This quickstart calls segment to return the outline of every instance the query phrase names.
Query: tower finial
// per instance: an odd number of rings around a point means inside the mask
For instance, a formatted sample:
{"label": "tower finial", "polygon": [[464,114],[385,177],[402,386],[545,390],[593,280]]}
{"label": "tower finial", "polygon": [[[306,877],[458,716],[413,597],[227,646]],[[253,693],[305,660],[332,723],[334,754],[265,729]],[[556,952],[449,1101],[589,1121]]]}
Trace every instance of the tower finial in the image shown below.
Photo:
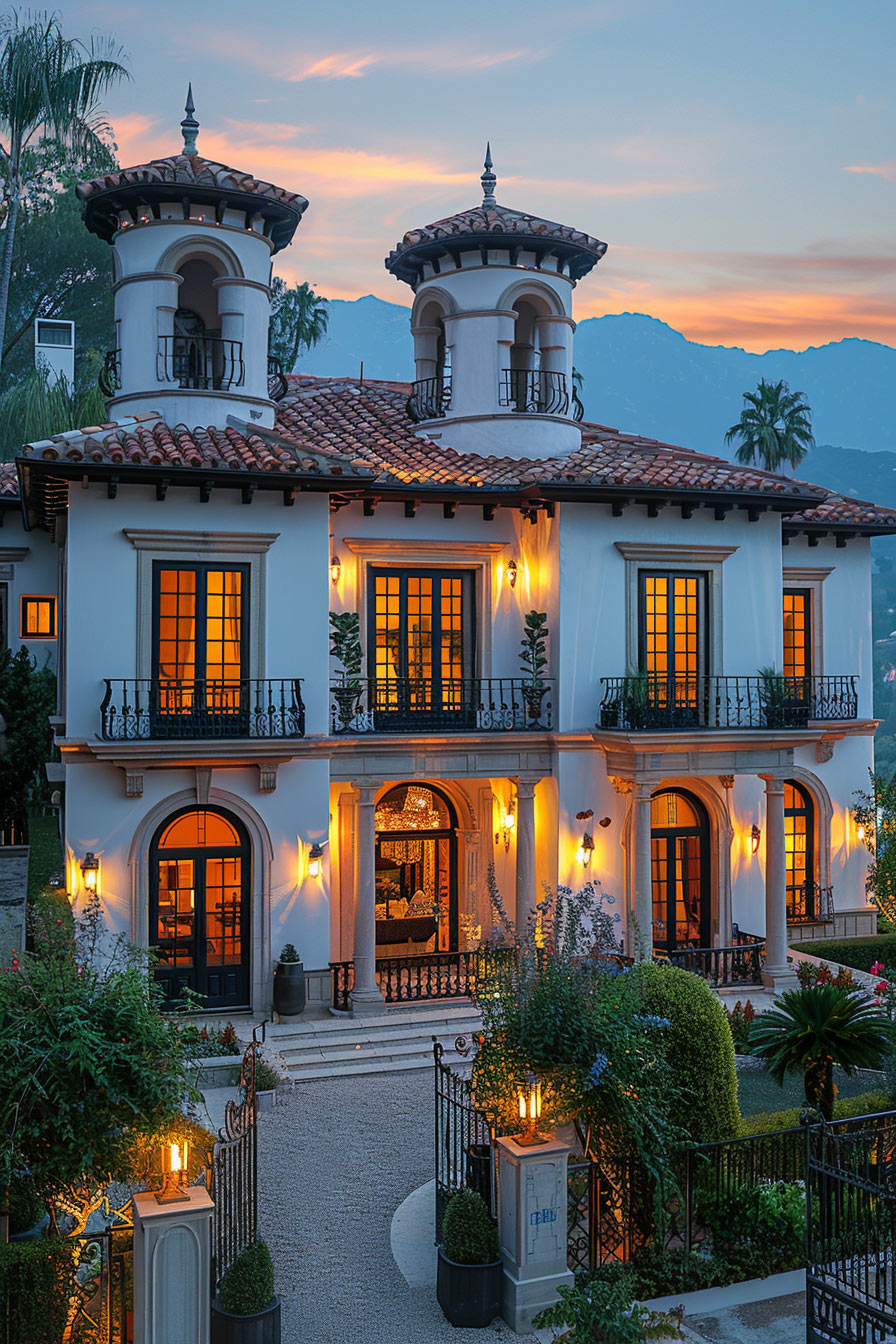
{"label": "tower finial", "polygon": [[482,205],[486,208],[497,204],[494,193],[497,180],[496,176],[492,170],[492,161],[490,149],[490,142],[487,142],[486,153],[484,163],[485,170],[481,176],[481,180],[483,192],[483,200]]}
{"label": "tower finial", "polygon": [[195,109],[192,92],[191,81],[188,86],[188,92],[185,107],[186,117],[180,122],[184,141],[183,155],[192,157],[197,155],[196,142],[200,123],[192,116]]}

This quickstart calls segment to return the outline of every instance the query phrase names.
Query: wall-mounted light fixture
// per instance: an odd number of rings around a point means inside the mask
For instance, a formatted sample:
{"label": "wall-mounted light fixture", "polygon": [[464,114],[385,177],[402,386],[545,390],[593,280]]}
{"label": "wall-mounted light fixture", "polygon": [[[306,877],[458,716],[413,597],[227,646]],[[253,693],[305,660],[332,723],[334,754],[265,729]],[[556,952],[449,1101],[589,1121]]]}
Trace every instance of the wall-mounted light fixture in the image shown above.
{"label": "wall-mounted light fixture", "polygon": [[865,842],[867,831],[865,822],[862,814],[857,807],[852,813],[856,829],[856,838],[861,843]]}
{"label": "wall-mounted light fixture", "polygon": [[80,864],[85,890],[94,894],[98,889],[99,869],[100,865],[97,857],[92,851],[88,851]]}
{"label": "wall-mounted light fixture", "polygon": [[341,573],[341,561],[337,554],[331,555],[330,570],[330,574],[333,585],[338,585]]}
{"label": "wall-mounted light fixture", "polygon": [[512,591],[515,588],[517,580],[518,572],[517,562],[512,558],[506,566],[506,572],[509,585]]}
{"label": "wall-mounted light fixture", "polygon": [[190,1197],[186,1189],[189,1142],[185,1139],[181,1141],[173,1140],[162,1144],[161,1150],[163,1183],[162,1189],[155,1193],[155,1199],[160,1205],[176,1202],[188,1202]]}
{"label": "wall-mounted light fixture", "polygon": [[500,829],[495,832],[495,842],[496,846],[503,838],[505,852],[509,851],[511,837],[516,826],[515,807],[515,795],[511,794],[510,800],[505,807],[496,799],[501,810],[501,816]]}
{"label": "wall-mounted light fixture", "polygon": [[759,826],[754,823],[751,829],[751,853],[755,855],[759,851],[761,836],[761,831]]}
{"label": "wall-mounted light fixture", "polygon": [[308,875],[313,879],[319,879],[322,872],[322,866],[323,850],[320,844],[314,843],[311,848],[308,857]]}
{"label": "wall-mounted light fixture", "polygon": [[577,850],[577,860],[582,866],[587,868],[590,864],[594,846],[593,836],[588,824],[593,816],[593,808],[576,813],[576,819],[585,823],[581,840]]}

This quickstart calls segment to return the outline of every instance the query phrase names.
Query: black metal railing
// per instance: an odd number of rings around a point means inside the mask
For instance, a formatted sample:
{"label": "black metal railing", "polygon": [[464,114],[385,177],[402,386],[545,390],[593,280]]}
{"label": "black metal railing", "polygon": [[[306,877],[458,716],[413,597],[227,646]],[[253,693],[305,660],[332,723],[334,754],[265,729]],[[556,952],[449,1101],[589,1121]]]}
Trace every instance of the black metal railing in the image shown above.
{"label": "black metal railing", "polygon": [[305,709],[301,694],[301,679],[180,680],[157,678],[153,679],[105,679],[106,692],[100,708],[102,737],[107,740],[129,740],[219,738],[291,738],[305,736]]}
{"label": "black metal railing", "polygon": [[787,921],[792,924],[807,923],[819,923],[828,924],[834,922],[833,888],[831,886],[823,887],[810,879],[800,884],[786,886]]}
{"label": "black metal railing", "polygon": [[260,1047],[265,1038],[264,1023],[260,1042],[257,1038],[258,1027],[254,1028],[252,1041],[245,1051],[241,1065],[238,1100],[230,1099],[226,1103],[224,1123],[211,1156],[209,1172],[209,1192],[214,1201],[212,1228],[212,1293],[216,1291],[220,1278],[246,1248],[255,1242],[257,1235],[257,1104],[255,1074]]}
{"label": "black metal railing", "polygon": [[245,374],[242,341],[204,336],[167,335],[158,337],[157,364],[157,375],[160,382],[173,382],[186,389],[225,391],[243,385]]}
{"label": "black metal railing", "polygon": [[568,415],[570,406],[570,397],[566,375],[561,372],[542,370],[525,370],[505,369],[501,371],[499,387],[499,405],[518,413]]}
{"label": "black metal railing", "polygon": [[[483,1197],[494,1218],[498,1211],[498,1172],[496,1138],[512,1131],[500,1122],[496,1114],[475,1104],[470,1076],[457,1071],[443,1060],[444,1050],[440,1042],[434,1040],[435,1118],[435,1240],[441,1242],[442,1220],[449,1200],[459,1189],[472,1188]],[[458,1037],[454,1042],[454,1050],[462,1056],[469,1054],[474,1043],[471,1037]]]}
{"label": "black metal railing", "polygon": [[412,677],[390,678],[344,678],[331,684],[331,728],[333,733],[424,732],[479,732],[548,731],[552,725],[553,682],[545,678],[538,686],[516,678],[457,678],[440,680]]}
{"label": "black metal railing", "polygon": [[730,985],[751,984],[758,985],[762,983],[761,974],[764,949],[764,939],[748,943],[740,943],[724,947],[704,948],[678,948],[663,952],[658,949],[658,956],[666,959],[673,965],[700,976],[713,988]]}
{"label": "black metal railing", "polygon": [[600,679],[605,691],[599,709],[599,725],[601,729],[628,731],[690,731],[696,729],[798,729],[807,727],[810,721],[853,720],[858,714],[857,678],[853,676],[808,677],[784,677],[687,675],[665,678],[643,674]]}
{"label": "black metal railing", "polygon": [[407,403],[408,415],[416,422],[443,417],[450,408],[451,398],[451,377],[448,373],[443,375],[417,380],[413,384],[412,390]]}
{"label": "black metal railing", "polygon": [[[386,1005],[473,996],[475,990],[481,954],[475,951],[436,952],[378,958],[375,963],[377,980]],[[332,979],[332,1006],[335,1011],[347,1011],[351,1008],[350,995],[354,980],[354,961],[329,962]]]}
{"label": "black metal railing", "polygon": [[286,396],[288,389],[288,383],[280,359],[270,354],[268,358],[267,382],[268,396],[273,401],[278,402]]}
{"label": "black metal railing", "polygon": [[120,364],[121,349],[114,349],[106,352],[103,364],[97,379],[98,386],[103,396],[109,398],[121,387]]}

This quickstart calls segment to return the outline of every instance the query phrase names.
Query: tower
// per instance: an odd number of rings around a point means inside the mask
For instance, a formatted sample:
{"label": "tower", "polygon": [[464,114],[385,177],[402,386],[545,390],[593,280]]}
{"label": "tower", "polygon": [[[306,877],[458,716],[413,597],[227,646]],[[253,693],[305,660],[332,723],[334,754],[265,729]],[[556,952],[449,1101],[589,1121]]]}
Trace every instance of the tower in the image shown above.
{"label": "tower", "polygon": [[571,297],[574,286],[605,254],[606,244],[575,229],[500,205],[495,198],[496,179],[488,146],[481,181],[484,195],[481,205],[407,233],[385,261],[386,269],[415,290],[412,321],[416,378],[409,408],[429,437],[440,437],[457,450],[518,457],[545,457],[574,450],[582,438],[576,420],[582,415],[573,386]]}
{"label": "tower", "polygon": [[270,427],[274,420],[274,403],[269,394],[267,350],[272,256],[289,244],[308,204],[306,198],[200,156],[195,145],[199,129],[190,87],[182,123],[183,152],[78,184],[86,227],[113,246],[116,349],[107,358],[103,390],[110,394],[109,413],[113,417],[157,409],[169,424],[206,425],[225,423],[228,416]]}

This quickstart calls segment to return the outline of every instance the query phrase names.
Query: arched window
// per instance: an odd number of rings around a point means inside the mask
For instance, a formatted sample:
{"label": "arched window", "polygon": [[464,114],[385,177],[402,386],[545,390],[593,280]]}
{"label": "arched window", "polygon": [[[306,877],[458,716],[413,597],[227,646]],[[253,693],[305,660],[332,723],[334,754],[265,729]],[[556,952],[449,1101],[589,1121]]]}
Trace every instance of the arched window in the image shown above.
{"label": "arched window", "polygon": [[176,1002],[185,988],[202,995],[202,1007],[212,1009],[249,1005],[249,887],[250,846],[247,833],[239,820],[216,809],[189,807],[169,819],[158,829],[150,850],[149,943],[157,949],[159,962],[155,972],[168,1004]]}
{"label": "arched window", "polygon": [[[542,349],[542,325],[558,314],[545,297],[537,293],[525,293],[513,299],[512,310],[515,316],[513,338],[509,353],[509,369],[503,370],[500,403],[519,413],[566,414],[569,408],[569,390],[564,370],[556,365],[557,347],[549,341],[547,350]],[[561,353],[561,365],[565,360]]]}
{"label": "arched window", "polygon": [[226,390],[243,382],[242,341],[227,338],[218,304],[219,292],[214,282],[226,272],[223,262],[217,257],[192,256],[178,264],[176,272],[181,278],[172,337],[162,337],[165,373],[167,379],[178,383],[180,387],[201,390]]}
{"label": "arched window", "polygon": [[412,412],[417,420],[442,417],[450,407],[451,389],[451,352],[446,340],[444,303],[435,296],[423,304],[413,317],[414,350],[416,373]]}
{"label": "arched window", "polygon": [[810,921],[816,918],[818,891],[815,863],[814,842],[815,822],[813,801],[810,793],[804,786],[793,780],[785,780],[784,785],[786,884],[787,916],[792,921]]}
{"label": "arched window", "polygon": [[458,943],[456,814],[449,800],[436,786],[413,783],[396,786],[381,799],[375,811],[376,841],[376,897],[377,943],[388,955],[457,950]]}

